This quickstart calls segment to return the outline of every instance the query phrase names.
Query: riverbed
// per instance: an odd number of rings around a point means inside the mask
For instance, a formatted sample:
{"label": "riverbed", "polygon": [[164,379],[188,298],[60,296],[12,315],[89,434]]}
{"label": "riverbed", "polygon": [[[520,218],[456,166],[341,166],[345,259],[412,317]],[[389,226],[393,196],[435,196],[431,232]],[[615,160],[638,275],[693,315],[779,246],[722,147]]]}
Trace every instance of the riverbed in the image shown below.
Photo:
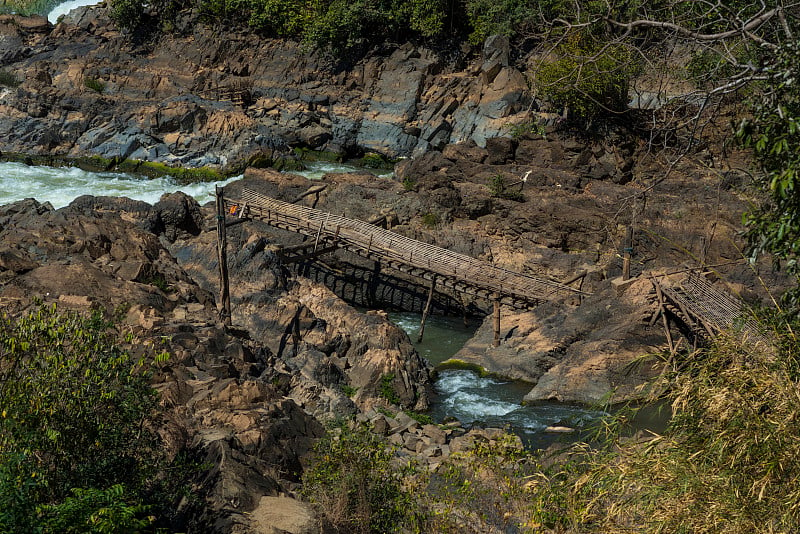
{"label": "riverbed", "polygon": [[[603,415],[602,411],[555,403],[542,403],[522,406],[522,399],[530,389],[530,384],[487,377],[470,370],[439,368],[435,387],[437,393],[430,416],[440,422],[451,416],[468,425],[507,427],[520,435],[529,447],[545,446],[558,436],[543,432],[549,426],[561,425],[580,429],[586,427]],[[28,198],[34,198],[41,202],[50,202],[56,209],[65,206],[80,195],[111,196],[124,196],[154,204],[164,194],[180,190],[192,196],[202,204],[212,201],[215,188],[241,178],[236,176],[223,181],[179,184],[169,176],[151,179],[129,174],[109,172],[95,173],[72,167],[28,166],[20,163],[0,162],[0,205]],[[462,318],[432,316],[427,320],[423,343],[415,343],[417,351],[436,367],[454,355],[474,333],[478,322],[465,325]],[[312,179],[320,179],[325,173],[355,171],[356,167],[333,163],[312,163],[308,169],[297,173]],[[413,342],[417,340],[420,315],[413,313],[393,313],[389,317],[408,333]]]}
{"label": "riverbed", "polygon": [[[584,437],[589,428],[607,413],[601,410],[554,402],[545,402],[523,405],[522,400],[532,386],[526,382],[505,380],[482,375],[473,370],[450,368],[442,364],[454,356],[474,333],[478,325],[475,321],[465,325],[463,319],[454,317],[432,316],[427,319],[422,343],[417,343],[421,315],[416,313],[396,312],[389,315],[390,319],[408,333],[418,352],[437,368],[436,394],[430,414],[437,423],[452,417],[467,425],[506,427],[520,436],[529,448],[545,447],[554,441],[561,439],[575,440],[578,436]],[[546,432],[546,428],[555,426],[573,428],[576,432],[566,434]]]}

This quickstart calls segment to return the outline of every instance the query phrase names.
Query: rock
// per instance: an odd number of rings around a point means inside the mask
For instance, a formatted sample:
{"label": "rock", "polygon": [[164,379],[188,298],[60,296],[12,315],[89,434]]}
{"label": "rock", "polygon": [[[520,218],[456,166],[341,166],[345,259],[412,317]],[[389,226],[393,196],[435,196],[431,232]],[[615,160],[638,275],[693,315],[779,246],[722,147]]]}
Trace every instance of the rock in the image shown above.
{"label": "rock", "polygon": [[576,432],[574,428],[563,426],[547,426],[544,430],[544,432],[551,433],[571,433]]}
{"label": "rock", "polygon": [[422,427],[422,431],[424,435],[430,437],[433,444],[442,445],[446,443],[446,435],[444,431],[437,426],[431,424],[427,424]]}
{"label": "rock", "polygon": [[269,533],[312,534],[318,531],[315,521],[315,515],[313,509],[309,504],[291,498],[281,497],[264,496],[260,500],[257,507],[251,512],[251,517],[258,532]]}

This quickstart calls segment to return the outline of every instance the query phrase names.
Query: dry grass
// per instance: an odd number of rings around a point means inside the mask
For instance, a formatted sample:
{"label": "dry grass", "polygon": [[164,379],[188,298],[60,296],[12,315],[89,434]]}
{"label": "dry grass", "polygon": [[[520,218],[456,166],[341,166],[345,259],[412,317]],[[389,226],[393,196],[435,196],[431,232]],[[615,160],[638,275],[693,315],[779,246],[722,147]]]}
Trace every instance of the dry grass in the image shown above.
{"label": "dry grass", "polygon": [[763,352],[732,336],[718,341],[714,347],[687,355],[680,373],[668,378],[671,386],[669,395],[674,414],[666,435],[626,439],[618,438],[605,442],[601,448],[575,447],[571,459],[550,471],[534,493],[534,518],[541,531],[566,532],[663,532],[709,533],[800,532],[800,399],[796,342],[784,342],[777,351]]}

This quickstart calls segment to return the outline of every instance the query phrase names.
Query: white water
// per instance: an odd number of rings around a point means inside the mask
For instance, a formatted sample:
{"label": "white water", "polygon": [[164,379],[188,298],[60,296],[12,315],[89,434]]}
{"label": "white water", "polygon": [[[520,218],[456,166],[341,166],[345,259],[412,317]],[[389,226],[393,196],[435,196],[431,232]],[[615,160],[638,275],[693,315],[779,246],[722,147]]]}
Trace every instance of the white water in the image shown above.
{"label": "white water", "polygon": [[[550,402],[522,405],[523,398],[531,390],[531,385],[521,382],[500,380],[481,376],[472,370],[446,369],[440,370],[435,385],[436,395],[431,411],[433,419],[440,422],[449,417],[454,417],[467,426],[474,424],[486,427],[510,427],[531,448],[545,447],[557,438],[578,439],[579,434],[559,435],[543,433],[548,426],[565,425],[579,430],[585,428],[602,416],[604,412],[583,407]],[[460,318],[433,316],[427,319],[423,343],[416,343],[420,319],[420,314],[404,312],[390,314],[390,319],[408,334],[418,352],[435,367],[453,356],[475,332],[476,324],[466,328]]]}
{"label": "white water", "polygon": [[152,179],[121,173],[105,172],[99,173],[89,172],[73,167],[28,166],[21,163],[5,162],[0,164],[0,205],[28,198],[34,198],[40,202],[50,202],[54,208],[64,207],[80,195],[109,196],[123,196],[153,204],[165,193],[180,191],[192,196],[202,204],[214,199],[215,185],[223,185],[241,177],[235,177],[219,182],[206,182],[180,185],[170,176]]}
{"label": "white water", "polygon": [[[201,205],[214,199],[215,185],[225,185],[242,177],[236,176],[219,182],[200,182],[189,184],[178,184],[173,178],[168,176],[152,179],[130,174],[111,172],[91,172],[72,167],[27,166],[21,163],[0,162],[0,205],[28,198],[34,198],[40,202],[49,202],[57,209],[65,206],[80,195],[109,196],[122,196],[155,204],[163,194],[181,191],[195,198]],[[294,172],[310,179],[319,179],[325,174],[331,172],[351,172],[357,170],[355,167],[332,163],[312,163],[307,170]]]}
{"label": "white water", "polygon": [[[584,407],[549,402],[526,405],[521,404],[523,397],[530,389],[530,385],[512,381],[503,381],[480,376],[473,371],[465,370],[445,369],[440,372],[435,387],[439,398],[432,411],[433,418],[439,421],[449,416],[454,417],[466,425],[476,424],[480,426],[499,427],[509,427],[521,437],[531,447],[544,447],[559,436],[543,434],[548,426],[564,425],[580,431],[607,414],[598,410],[591,410]],[[567,435],[568,439],[577,439],[579,435]]]}
{"label": "white water", "polygon": [[102,0],[69,0],[58,5],[47,15],[48,21],[55,25],[60,16],[66,14],[70,11],[79,7],[88,6],[99,4]]}

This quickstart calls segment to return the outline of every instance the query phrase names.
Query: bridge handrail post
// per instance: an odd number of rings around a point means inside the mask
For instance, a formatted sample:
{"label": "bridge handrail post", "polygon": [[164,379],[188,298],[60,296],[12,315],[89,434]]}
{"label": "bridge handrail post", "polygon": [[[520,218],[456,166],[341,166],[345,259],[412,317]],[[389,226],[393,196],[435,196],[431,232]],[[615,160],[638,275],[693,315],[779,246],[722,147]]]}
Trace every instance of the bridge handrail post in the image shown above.
{"label": "bridge handrail post", "polygon": [[231,326],[231,309],[227,259],[227,242],[225,220],[225,212],[224,189],[218,185],[216,189],[217,231],[217,246],[219,270],[220,290],[220,308],[219,312],[223,323],[227,326]]}

